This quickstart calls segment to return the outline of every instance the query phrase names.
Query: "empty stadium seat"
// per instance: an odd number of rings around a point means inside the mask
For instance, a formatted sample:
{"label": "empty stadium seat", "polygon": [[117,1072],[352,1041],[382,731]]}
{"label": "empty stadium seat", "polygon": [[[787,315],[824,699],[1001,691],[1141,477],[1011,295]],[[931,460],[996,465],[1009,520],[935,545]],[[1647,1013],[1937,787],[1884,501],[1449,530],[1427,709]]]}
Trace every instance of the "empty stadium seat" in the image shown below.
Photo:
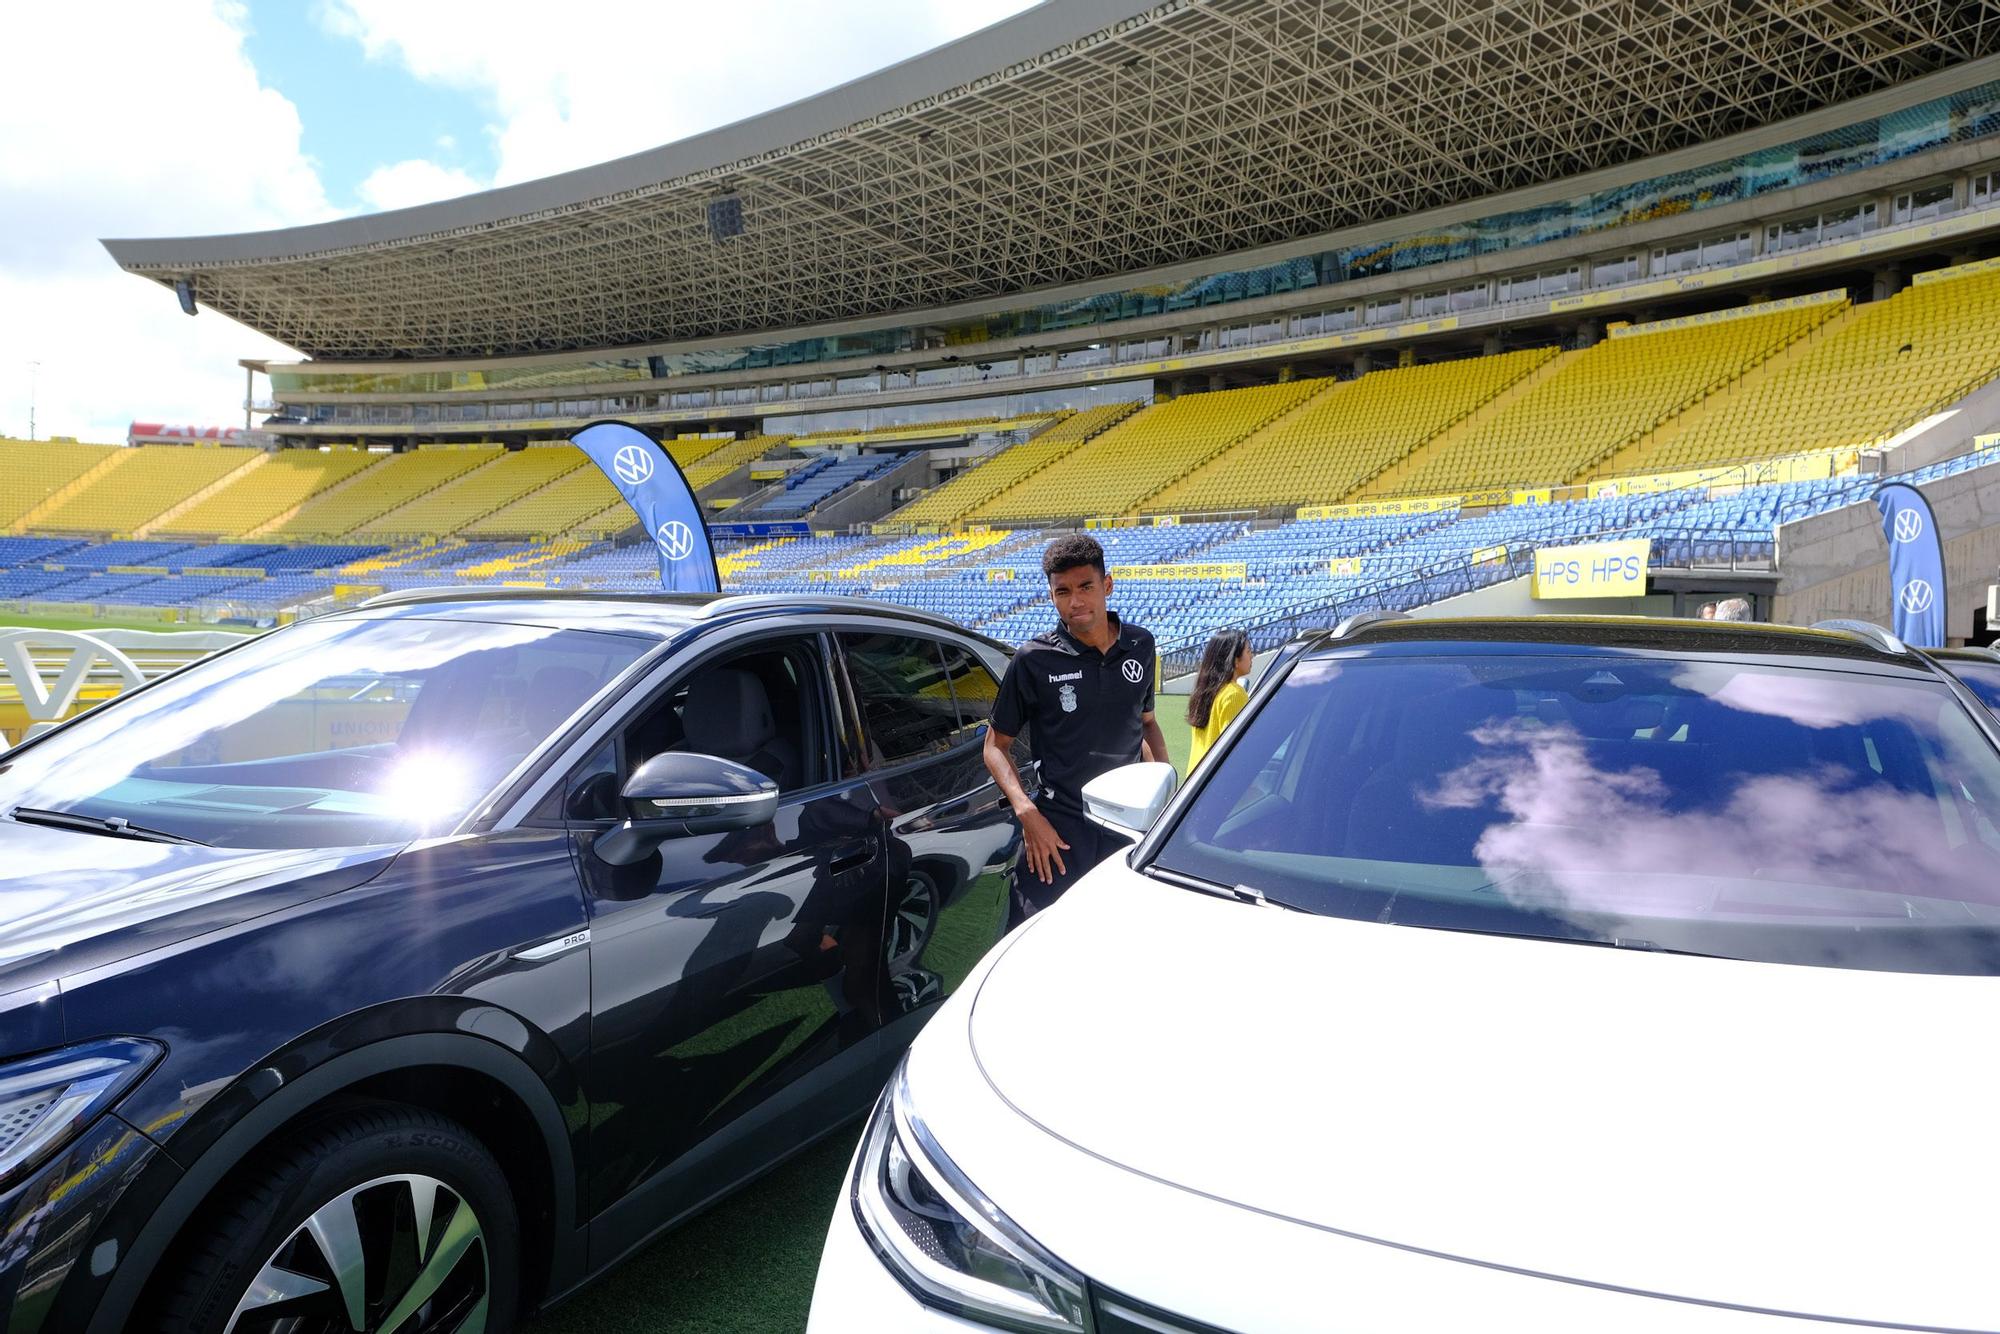
{"label": "empty stadium seat", "polygon": [[1842,308],[1840,301],[1752,308],[1732,317],[1697,323],[1675,321],[1628,327],[1574,357],[1481,424],[1413,455],[1408,465],[1369,488],[1363,494],[1441,495],[1565,483],[1797,340]]}
{"label": "empty stadium seat", "polygon": [[1886,300],[1860,306],[1766,374],[1746,377],[1678,431],[1669,430],[1619,463],[1621,471],[1665,471],[1828,448],[1863,446],[1883,441],[2000,374],[2000,273],[1978,272],[1914,285]]}
{"label": "empty stadium seat", "polygon": [[1022,443],[1005,447],[921,496],[893,516],[895,521],[919,525],[946,525],[958,523],[977,508],[1034,473],[1065,456],[1138,409],[1138,405],[1130,402],[1099,406],[1074,413]]}
{"label": "empty stadium seat", "polygon": [[1190,395],[1153,406],[1133,415],[974,510],[969,517],[979,522],[1002,523],[1033,519],[1123,515],[1149,496],[1310,397],[1333,386],[1330,380],[1303,380],[1274,385]]}
{"label": "empty stadium seat", "polygon": [[159,533],[190,537],[241,537],[301,506],[306,501],[370,467],[386,456],[351,449],[329,450],[290,449],[273,454],[263,463],[158,527]]}
{"label": "empty stadium seat", "polygon": [[1380,370],[1340,385],[1216,457],[1194,473],[1143,502],[1145,512],[1171,513],[1290,506],[1338,501],[1422,443],[1458,421],[1554,356],[1556,348],[1542,348],[1399,369]]}
{"label": "empty stadium seat", "polygon": [[79,488],[35,516],[34,528],[41,532],[129,533],[263,456],[260,451],[243,448],[145,445],[120,451],[103,470],[93,473]]}

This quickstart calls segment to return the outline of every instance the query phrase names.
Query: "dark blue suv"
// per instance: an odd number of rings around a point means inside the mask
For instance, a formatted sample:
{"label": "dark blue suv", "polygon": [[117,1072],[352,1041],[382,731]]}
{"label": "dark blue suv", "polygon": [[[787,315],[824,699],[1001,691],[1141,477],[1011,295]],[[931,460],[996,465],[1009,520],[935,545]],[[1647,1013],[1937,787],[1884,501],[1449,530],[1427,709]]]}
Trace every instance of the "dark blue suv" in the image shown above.
{"label": "dark blue suv", "polygon": [[135,691],[0,756],[0,1329],[39,1331],[498,1331],[865,1110],[906,1043],[1002,931],[1018,832],[981,762],[981,742],[1007,650],[948,622],[844,598],[571,596],[453,591],[398,595],[269,634]]}

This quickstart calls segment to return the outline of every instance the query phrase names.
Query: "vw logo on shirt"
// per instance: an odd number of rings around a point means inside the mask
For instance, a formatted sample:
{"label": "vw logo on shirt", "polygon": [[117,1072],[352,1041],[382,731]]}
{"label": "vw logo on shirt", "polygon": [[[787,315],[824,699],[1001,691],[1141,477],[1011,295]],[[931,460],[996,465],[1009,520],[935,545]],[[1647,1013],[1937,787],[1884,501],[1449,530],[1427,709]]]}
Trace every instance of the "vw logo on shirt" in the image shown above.
{"label": "vw logo on shirt", "polygon": [[678,561],[688,556],[694,544],[693,532],[687,524],[677,520],[664,524],[659,528],[657,536],[659,545],[670,560]]}
{"label": "vw logo on shirt", "polygon": [[1917,539],[1923,533],[1923,523],[1921,514],[1915,509],[1903,509],[1896,514],[1893,526],[1894,539],[1899,543],[1906,543]]}
{"label": "vw logo on shirt", "polygon": [[613,468],[620,481],[629,486],[644,484],[653,474],[655,466],[647,451],[636,445],[626,445],[616,451],[613,461]]}
{"label": "vw logo on shirt", "polygon": [[1126,659],[1121,665],[1121,673],[1127,682],[1137,684],[1142,680],[1144,673],[1144,665],[1137,659]]}

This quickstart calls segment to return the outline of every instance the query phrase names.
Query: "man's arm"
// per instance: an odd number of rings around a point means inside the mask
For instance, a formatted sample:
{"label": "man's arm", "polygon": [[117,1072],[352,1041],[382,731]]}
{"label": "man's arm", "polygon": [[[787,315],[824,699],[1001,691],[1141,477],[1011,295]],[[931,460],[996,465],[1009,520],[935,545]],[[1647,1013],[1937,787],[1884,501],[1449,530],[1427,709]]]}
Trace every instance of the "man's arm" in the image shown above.
{"label": "man's arm", "polygon": [[1067,873],[1059,851],[1070,848],[1035,805],[1022,784],[1011,753],[1015,738],[989,724],[982,753],[985,766],[1008,801],[1023,830],[1024,854],[1033,873],[1045,883],[1051,883],[1054,874]]}
{"label": "man's arm", "polygon": [[1163,732],[1159,725],[1153,712],[1149,711],[1142,714],[1143,739],[1142,744],[1142,758],[1153,762],[1171,762]]}

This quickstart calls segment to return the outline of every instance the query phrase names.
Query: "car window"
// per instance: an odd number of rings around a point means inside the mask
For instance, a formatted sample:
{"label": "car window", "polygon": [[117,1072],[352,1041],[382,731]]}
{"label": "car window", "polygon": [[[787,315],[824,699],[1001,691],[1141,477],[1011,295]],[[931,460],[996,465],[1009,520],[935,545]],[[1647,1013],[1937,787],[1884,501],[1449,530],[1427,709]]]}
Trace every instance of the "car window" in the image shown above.
{"label": "car window", "polygon": [[786,637],[731,651],[690,668],[644,706],[606,745],[569,775],[563,809],[570,820],[624,819],[632,814],[621,794],[625,783],[644,760],[669,751],[701,752],[744,764],[777,782],[782,794],[798,791],[829,781],[821,661],[814,639]]}
{"label": "car window", "polygon": [[24,807],[110,817],[225,846],[279,848],[399,841],[448,828],[601,689],[652,646],[646,640],[590,632],[472,622],[335,618],[294,627],[223,655],[111,705],[17,755],[0,772],[0,810]]}
{"label": "car window", "polygon": [[1261,706],[1160,844],[1157,865],[1227,887],[1245,883],[1307,911],[1385,921],[1771,960],[1918,971],[2000,972],[2000,756],[1943,684],[1844,672],[1718,662],[1552,655],[1305,659]]}
{"label": "car window", "polygon": [[959,730],[953,739],[955,743],[981,734],[992,713],[998,694],[998,681],[982,660],[966,645],[944,640],[940,645],[945,672],[957,710]]}
{"label": "car window", "polygon": [[2000,663],[1984,663],[1953,659],[1940,662],[1990,708],[2000,713]]}
{"label": "car window", "polygon": [[953,745],[961,726],[951,684],[937,640],[891,633],[843,632],[839,635],[858,708],[861,712],[873,763],[885,766],[944,751]]}

